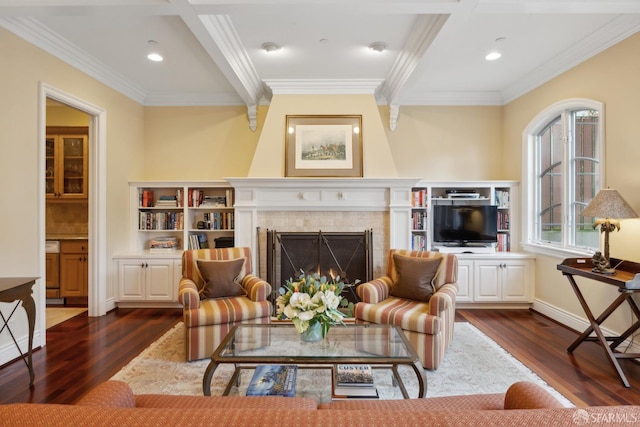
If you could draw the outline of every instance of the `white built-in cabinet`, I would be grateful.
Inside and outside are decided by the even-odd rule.
[[[200,246],[215,247],[223,241],[228,245],[234,237],[234,227],[233,188],[225,181],[138,181],[130,183],[130,251],[115,254],[113,258],[117,271],[116,302],[120,307],[179,306],[177,300],[178,287],[182,272],[181,261],[183,250]]]
[[[424,250],[456,252],[450,248],[440,248],[433,243],[432,218],[433,206],[438,204],[493,205],[498,206],[498,230],[500,242],[493,253],[465,253],[476,251],[472,248],[462,248],[456,254],[458,261],[458,291],[456,302],[463,307],[467,306],[486,307],[495,303],[503,306],[509,303],[515,306],[532,303],[535,269],[535,255],[519,252],[520,225],[519,220],[519,183],[515,181],[444,181],[419,181],[412,189],[411,205],[411,248]]]
[[[149,257],[131,258],[123,256],[116,259],[118,276],[118,302],[176,302],[181,262],[171,258],[153,258]]]

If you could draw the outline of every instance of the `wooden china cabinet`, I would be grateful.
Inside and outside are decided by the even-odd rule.
[[[88,158],[87,154],[88,146],[88,127],[66,127],[62,128],[48,127],[45,145],[45,165],[46,197],[50,200],[61,200],[88,199]]]

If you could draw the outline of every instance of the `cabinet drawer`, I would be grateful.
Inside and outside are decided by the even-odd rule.
[[[61,241],[61,253],[88,253],[88,240],[78,240],[76,241]]]

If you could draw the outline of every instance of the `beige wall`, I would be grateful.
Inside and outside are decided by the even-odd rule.
[[[502,144],[502,107],[444,107],[422,106],[401,106],[396,131],[390,131],[388,124],[388,107],[380,107],[390,148],[400,177],[419,177],[429,180],[475,180],[508,179],[520,180],[519,176],[505,175]]]
[[[235,107],[145,107],[144,133],[145,147],[144,161],[145,173],[137,179],[176,180],[213,180],[228,177],[247,176],[249,169],[264,122],[266,107],[258,108],[258,129],[254,132],[250,130],[245,106]]]
[[[2,59],[0,74],[0,141],[2,148],[0,159],[0,199],[4,205],[0,212],[0,269],[2,276],[40,276],[43,269],[39,251],[44,246],[41,235],[40,211],[44,212],[44,194],[41,201],[38,193],[43,185],[40,181],[39,148],[42,143],[38,136],[39,110],[39,84],[43,83],[107,111],[107,201],[106,205],[107,255],[110,260],[112,252],[128,248],[128,222],[126,214],[128,207],[128,181],[141,176],[143,168],[143,107],[3,29],[0,29],[0,52]],[[36,287],[34,294],[37,305],[37,322],[44,318],[44,281]],[[26,336],[26,323],[22,309],[16,312],[16,336]],[[99,285],[106,287],[107,297],[113,297],[113,270],[109,262],[106,282]],[[4,332],[0,337],[0,348],[11,339]],[[0,304],[3,314],[8,308],[8,304]]]
[[[640,96],[640,58],[637,53],[640,46],[640,32],[505,106],[504,111],[504,150],[505,178],[519,177],[522,163],[522,131],[536,115],[547,107],[561,100],[571,98],[588,98],[605,103],[605,185],[616,188],[635,210],[640,213],[640,193],[636,177],[640,158],[640,148],[635,123],[637,119],[637,100]],[[567,281],[557,270],[556,266],[561,259],[541,255],[536,262],[536,298],[583,319],[584,315]],[[637,242],[640,235],[640,220],[624,220],[621,231],[611,234],[611,256],[640,262],[640,247]],[[585,285],[585,298],[597,308],[602,308],[617,296],[616,288],[587,281],[579,281]],[[605,323],[605,327],[618,331],[624,330],[629,324],[632,315],[625,307]]]

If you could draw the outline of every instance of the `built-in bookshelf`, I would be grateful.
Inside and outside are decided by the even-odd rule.
[[[414,250],[424,250],[427,248],[428,236],[428,221],[429,193],[427,187],[414,187],[411,191],[411,248]]]
[[[138,181],[130,183],[131,205],[131,251],[142,253],[154,253],[158,252],[169,253],[173,250],[178,255],[185,249],[228,246],[233,244],[235,217],[233,205],[234,201],[234,191],[226,181],[173,182],[167,181]]]
[[[517,197],[518,182],[514,181],[481,181],[439,182],[421,181],[416,188],[412,189],[412,218],[412,235],[414,239],[411,246],[415,249],[438,250],[433,240],[433,230],[432,215],[433,207],[439,205],[493,205],[497,207],[497,220],[498,242],[492,250],[499,252],[510,252],[513,239],[517,237],[518,231],[513,228],[511,219],[515,208],[514,201]],[[419,195],[425,191],[429,196],[424,207],[415,205],[419,202]],[[419,209],[424,209],[424,215],[426,220],[422,223],[416,221],[421,213]],[[414,244],[424,235],[426,240],[423,247]],[[417,225],[425,229],[416,229]]]

